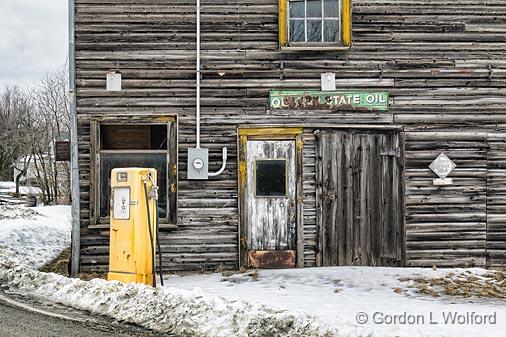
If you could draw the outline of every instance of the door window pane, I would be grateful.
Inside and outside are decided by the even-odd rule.
[[[295,42],[304,42],[305,40],[305,28],[304,21],[302,20],[290,20],[290,41]]]
[[[109,216],[109,208],[111,188],[111,170],[115,168],[139,167],[144,168],[155,168],[157,171],[159,191],[159,199],[158,203],[159,207],[159,218],[167,218],[167,184],[166,180],[167,156],[165,153],[101,153],[100,156],[101,173],[101,188],[100,216],[105,217]]]
[[[308,20],[308,42],[322,42],[322,21],[320,20]]]
[[[324,5],[324,16],[327,17],[331,17],[338,18],[339,16],[339,1],[337,0],[325,0]]]
[[[256,197],[285,197],[287,194],[286,187],[286,160],[282,159],[283,160],[257,160],[255,169],[256,185]]]
[[[322,17],[322,4],[321,0],[307,0],[307,17],[310,18],[315,18]]]
[[[290,18],[302,18],[304,17],[305,7],[304,9],[305,3],[304,5],[304,0],[301,0],[297,1],[290,1],[289,4],[289,12]]]

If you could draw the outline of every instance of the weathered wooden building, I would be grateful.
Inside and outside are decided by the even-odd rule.
[[[506,2],[501,0],[354,0],[296,1],[280,0],[201,0],[201,147],[210,149],[210,172],[221,167],[222,147],[228,147],[228,164],[223,174],[204,180],[187,180],[187,153],[196,143],[196,1],[176,0],[75,0],[75,66],[78,126],[81,227],[80,268],[85,271],[108,269],[108,176],[112,167],[145,166],[157,168],[161,177],[160,230],[165,271],[235,268],[241,265],[265,266],[271,264],[299,267],[338,265],[461,266],[505,267],[506,256]],[[457,165],[442,185],[435,184],[436,174],[428,167],[443,152]],[[121,74],[121,91],[106,91],[106,75],[113,70]]]

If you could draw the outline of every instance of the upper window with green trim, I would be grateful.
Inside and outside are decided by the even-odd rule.
[[[351,44],[351,0],[279,0],[280,12],[280,33],[279,35],[281,47],[300,47],[304,48],[335,47],[349,47]]]

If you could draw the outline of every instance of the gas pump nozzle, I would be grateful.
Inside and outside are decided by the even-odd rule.
[[[153,175],[148,175],[148,177],[152,185],[151,186],[149,190],[148,196],[149,198],[153,198],[156,200],[158,200],[159,194],[158,192],[159,188],[156,184],[152,176]]]

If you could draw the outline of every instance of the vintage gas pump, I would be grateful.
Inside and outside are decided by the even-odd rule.
[[[123,168],[111,170],[111,201],[110,224],[110,248],[108,280],[116,280],[126,283],[141,283],[156,286],[155,267],[155,247],[158,238],[157,207],[158,192],[157,181],[157,170],[149,168]]]

